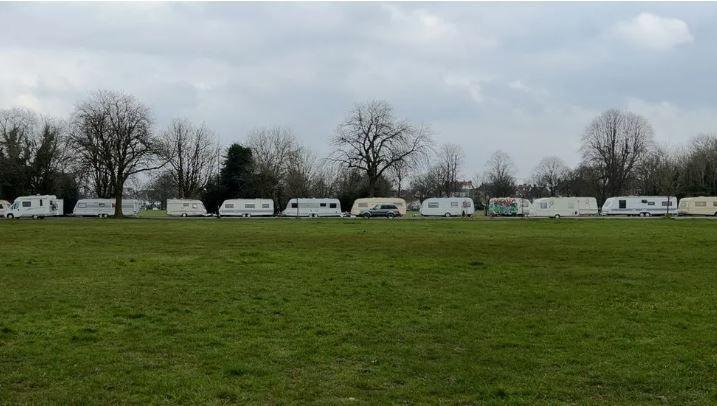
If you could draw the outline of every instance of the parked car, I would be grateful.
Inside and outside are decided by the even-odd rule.
[[[388,217],[386,218],[400,217],[401,213],[400,209],[394,204],[377,204],[372,208],[368,210],[363,211],[360,215],[366,218],[377,217]]]

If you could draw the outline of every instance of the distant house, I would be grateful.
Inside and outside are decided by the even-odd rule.
[[[473,181],[467,180],[469,181],[458,181],[457,184],[457,190],[455,193],[455,197],[471,197],[473,196],[474,186],[472,182]]]

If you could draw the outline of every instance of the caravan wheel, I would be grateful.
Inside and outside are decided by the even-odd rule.
[[[187,217],[187,213],[182,213],[182,217]]]
[[[38,220],[38,216],[36,215],[32,215],[32,219],[36,220],[37,218]]]
[[[645,213],[645,217],[650,217],[651,215],[651,213],[647,212]]]
[[[447,213],[444,214],[445,217],[451,217],[451,214],[447,212]]]
[[[554,219],[560,219],[560,215],[558,214],[557,213],[554,217]]]
[[[12,214],[8,214],[7,213],[6,218],[10,219],[14,219],[14,215]],[[717,216],[717,212],[715,215]]]

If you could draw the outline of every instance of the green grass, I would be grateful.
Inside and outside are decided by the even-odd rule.
[[[717,403],[717,272],[715,266],[717,222],[696,220],[603,220],[565,221],[407,220],[142,220],[50,219],[42,221],[0,221],[0,403],[328,403],[543,403]]]
[[[162,218],[166,217],[166,210],[143,210],[139,212],[138,217],[141,218]]]

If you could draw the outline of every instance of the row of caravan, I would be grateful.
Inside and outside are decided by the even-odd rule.
[[[672,196],[627,196],[607,198],[600,210],[594,197],[552,197],[530,200],[522,198],[491,198],[485,212],[490,216],[522,216],[555,218],[603,215],[641,216],[672,215],[686,215],[717,216],[717,197],[689,197],[678,200]],[[328,217],[361,216],[370,210],[389,205],[401,216],[406,214],[407,206],[405,200],[398,198],[362,198],[355,201],[349,213],[343,213],[339,199],[329,198],[292,198],[279,215],[289,217]],[[53,195],[19,196],[12,204],[0,199],[0,217],[15,218],[27,217],[38,218],[63,215],[63,200]],[[421,203],[420,212],[422,216],[462,217],[474,215],[474,205],[472,199],[464,197],[428,198]],[[222,203],[218,211],[219,217],[241,217],[272,216],[276,215],[274,201],[270,199],[229,199]],[[107,217],[115,214],[115,203],[114,199],[80,199],[73,209],[73,216]],[[208,216],[207,211],[201,200],[181,199],[168,199],[167,204],[167,216]],[[133,199],[123,199],[122,204],[123,216],[137,216],[141,209],[141,202]]]
[[[624,196],[607,198],[601,209],[598,209],[596,198],[590,197],[551,197],[534,199],[532,203],[528,199],[518,198],[491,198],[486,211],[489,216],[521,216],[544,217],[570,217],[604,215],[639,216],[644,217],[666,215],[690,215],[717,216],[717,197],[690,197],[679,200],[673,196]]]
[[[280,215],[288,217],[339,217],[344,216],[339,199],[327,198],[291,198]],[[469,198],[428,198],[421,205],[420,214],[424,216],[471,216],[474,212],[473,200]],[[242,217],[263,216],[274,216],[274,205],[272,199],[232,199],[224,201],[219,209],[219,216],[238,216]],[[362,198],[354,200],[349,216],[361,216],[368,211],[375,208],[387,205],[395,206],[400,216],[404,216],[408,206],[403,198],[378,197],[376,198]]]

